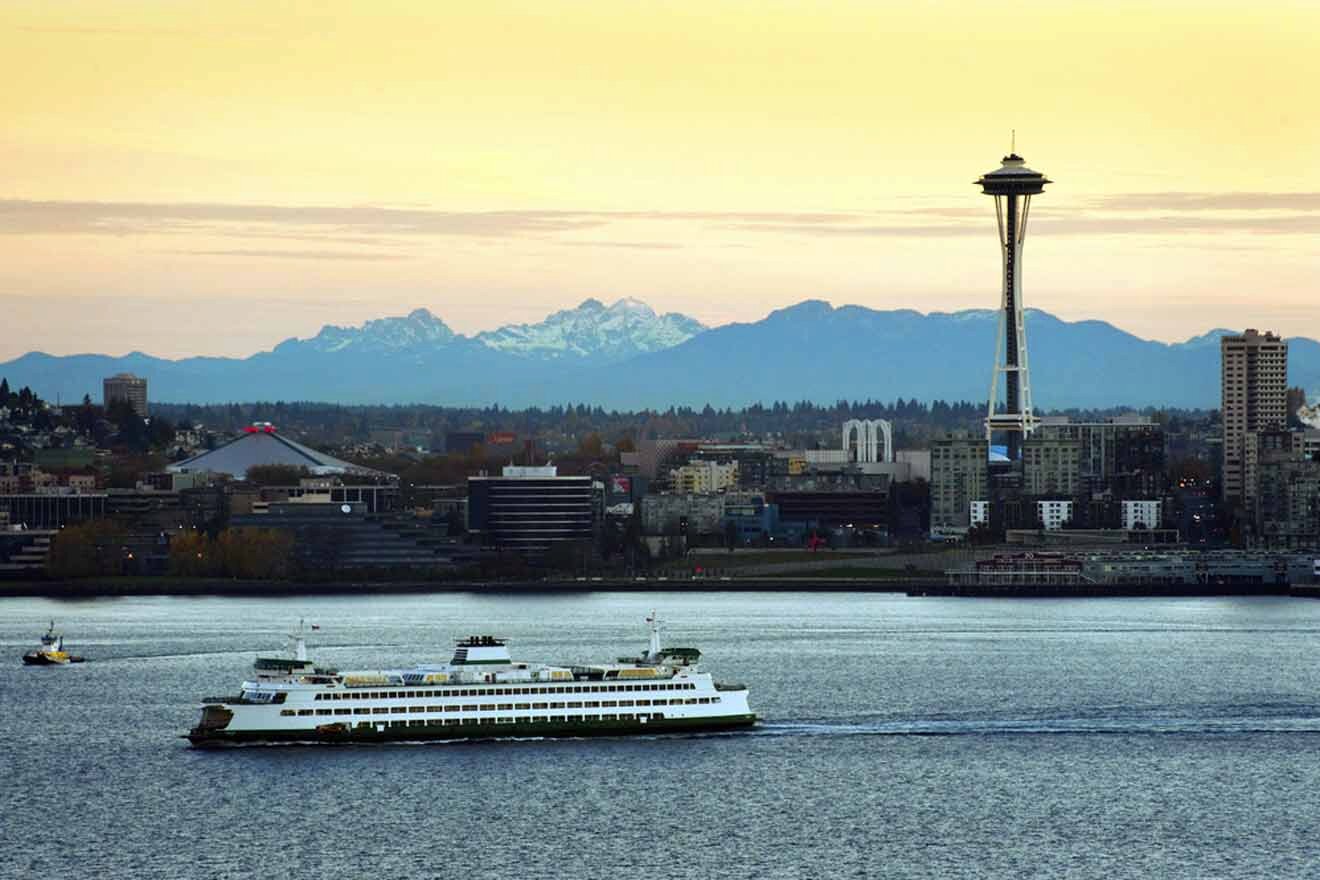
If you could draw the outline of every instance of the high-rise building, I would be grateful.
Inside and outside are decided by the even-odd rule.
[[[975,182],[995,198],[1002,258],[1003,282],[996,355],[985,425],[987,441],[995,431],[1006,433],[1007,458],[1013,463],[1018,460],[1023,438],[1034,430],[1036,423],[1032,405],[1021,282],[1021,264],[1031,197],[1043,192],[1045,184],[1052,183],[1044,175],[1025,166],[1024,159],[1014,152],[1003,158],[1001,167],[985,174]],[[1005,390],[1003,412],[998,411],[999,375],[1004,374]]]
[[[1164,429],[1146,416],[1126,415],[1094,422],[1073,422],[1067,417],[1044,417],[1031,438],[1031,442],[1070,439],[1079,443],[1077,494],[1095,495],[1108,494],[1118,498],[1149,498],[1161,496],[1167,487]],[[1024,455],[1024,485],[1033,486],[1032,463]],[[1036,490],[1031,494],[1047,494],[1048,490]]]
[[[1261,432],[1281,430],[1286,426],[1287,364],[1287,343],[1275,334],[1248,329],[1243,335],[1221,337],[1221,406],[1223,429],[1222,493],[1224,498],[1250,505],[1254,499],[1248,497],[1248,487],[1254,483],[1254,475],[1249,473],[1247,444],[1250,436]]]
[[[1070,498],[1080,493],[1079,474],[1082,448],[1079,440],[1072,437],[1054,435],[1041,430],[1025,440],[1022,449],[1023,475],[1022,489],[1025,494],[1038,497],[1049,496]]]
[[[485,545],[520,551],[528,555],[542,555],[559,543],[590,543],[594,538],[595,506],[591,476],[559,476],[555,466],[529,467],[506,466],[499,477],[470,477],[468,481],[469,499],[469,528]]]
[[[686,464],[670,471],[670,480],[674,491],[680,494],[709,494],[727,491],[737,488],[739,481],[739,463],[735,461],[725,463],[714,461],[695,459]]]
[[[736,465],[737,471],[736,483],[739,487],[749,490],[758,490],[765,486],[771,474],[775,457],[774,452],[769,446],[759,443],[713,443],[703,442],[687,456],[687,462],[712,462],[724,465]],[[682,465],[675,459],[673,468]]]
[[[972,502],[986,500],[989,487],[988,440],[979,437],[974,438],[963,432],[954,432],[933,440],[931,452],[931,532],[943,534],[965,533],[972,524],[971,519]]]
[[[1314,455],[1315,433],[1306,431],[1267,431],[1250,436],[1246,445],[1251,463],[1252,484],[1246,490],[1253,498],[1252,511],[1255,528],[1252,542],[1255,546],[1271,548],[1315,547],[1320,543],[1320,462]]]
[[[120,373],[103,380],[103,405],[108,409],[115,401],[124,400],[128,402],[139,417],[146,418],[148,414],[147,380],[128,373]]]

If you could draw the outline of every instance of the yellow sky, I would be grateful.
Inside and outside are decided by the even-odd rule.
[[[1027,302],[1071,319],[1100,317],[1152,338],[1179,339],[1221,324],[1320,336],[1320,316],[1310,308],[1320,267],[1320,115],[1313,111],[1320,74],[1320,2],[1254,2],[801,2],[563,2],[185,2],[181,0],[9,0],[0,5],[0,59],[6,126],[1,133],[0,300],[23,326],[0,341],[0,359],[29,350],[245,354],[320,326],[430,307],[462,332],[533,319],[587,297],[633,296],[713,322],[750,319],[804,298],[927,310],[995,305],[997,273],[991,205],[969,183],[995,164],[1016,127],[1019,151],[1058,182],[1038,203],[1026,264]]]

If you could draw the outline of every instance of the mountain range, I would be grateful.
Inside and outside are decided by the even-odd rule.
[[[102,378],[121,371],[145,377],[153,400],[204,403],[264,400],[314,400],[350,403],[426,403],[455,406],[497,404],[513,407],[585,402],[622,410],[686,405],[741,406],[758,401],[938,399],[982,401],[987,395],[998,314],[993,309],[924,314],[911,310],[876,310],[809,300],[771,313],[759,321],[709,328],[682,314],[659,314],[640,301],[624,299],[609,306],[590,298],[576,308],[553,313],[540,323],[509,325],[471,336],[459,335],[428,310],[368,321],[360,327],[327,326],[311,339],[291,339],[246,358],[194,357],[171,361],[136,352],[120,357],[93,354],[58,356],[32,352],[0,365],[12,388],[29,385],[46,399],[99,399]],[[1037,408],[1136,406],[1217,407],[1219,403],[1219,336],[1236,331],[1216,329],[1175,344],[1144,340],[1103,321],[1065,321],[1037,309],[1026,315],[1034,400]],[[1320,342],[1293,337],[1289,353],[1289,384],[1320,389]]]

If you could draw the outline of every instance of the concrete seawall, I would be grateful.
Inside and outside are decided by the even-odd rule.
[[[322,583],[155,578],[113,580],[0,582],[0,596],[72,599],[124,596],[316,596],[320,595],[464,593],[507,594],[561,594],[599,592],[806,592],[903,593],[910,597],[1053,598],[1256,596],[1292,596],[1320,599],[1320,585],[1232,584],[1097,584],[951,585],[930,577],[915,576],[910,578],[788,578],[758,577],[719,579],[568,579],[533,581],[462,581],[370,582],[350,580]]]

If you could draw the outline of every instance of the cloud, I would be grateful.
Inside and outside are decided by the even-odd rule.
[[[297,241],[344,245],[365,245],[379,247],[407,247],[415,243],[402,238],[391,238],[379,236],[339,234],[332,232],[322,233],[311,231],[304,232],[254,228],[245,229],[225,229],[222,234],[226,238]]]
[[[580,247],[594,247],[632,249],[651,249],[666,250],[681,249],[683,245],[671,242],[610,241],[592,240],[567,240],[558,242],[561,246]]]
[[[19,26],[15,30],[26,33],[90,36],[181,36],[196,33],[180,29],[140,28],[85,27],[71,26]]]
[[[669,221],[678,220],[729,221],[814,224],[834,224],[860,221],[871,215],[866,213],[848,212],[824,212],[820,211],[806,212],[784,211],[600,211],[582,213],[586,216],[591,216],[616,219]]]
[[[262,258],[334,260],[379,261],[407,259],[407,255],[370,252],[338,251],[321,250],[293,251],[253,249],[220,249],[216,250],[198,250],[168,251],[170,253],[199,256],[248,257]]]
[[[1231,233],[1258,235],[1305,235],[1320,233],[1320,193],[1236,193],[1206,194],[1178,193],[1121,194],[1085,200],[1078,210],[1047,204],[1032,207],[1032,231],[1054,235],[1128,235],[1157,236]],[[994,227],[993,213],[961,206],[932,205],[864,213],[766,214],[709,214],[704,219],[724,222],[726,228],[744,231],[820,237],[876,237],[925,238],[981,236]],[[928,218],[930,222],[913,222],[919,218]]]
[[[553,233],[595,228],[617,221],[696,221],[764,223],[831,224],[854,222],[867,215],[844,212],[639,211],[512,210],[500,211],[446,211],[427,208],[368,205],[342,206],[299,206],[266,204],[51,201],[0,199],[0,234],[128,234],[173,233],[231,224],[330,229],[347,234],[387,234],[497,236]]]
[[[521,238],[581,247],[676,249],[687,243],[691,230],[668,241],[628,238],[612,241],[600,234],[630,224],[703,224],[718,229],[780,236],[933,238],[985,235],[993,225],[992,213],[961,205],[940,204],[875,211],[593,211],[557,210],[449,211],[417,206],[360,205],[318,206],[192,202],[164,203],[0,199],[0,235],[199,235],[238,239],[303,240],[331,245],[402,247],[426,238],[459,236],[495,240]],[[1176,193],[1106,195],[1079,202],[1075,210],[1043,203],[1033,214],[1033,230],[1053,235],[1158,235],[1232,233],[1268,235],[1309,235],[1320,231],[1320,193],[1236,193],[1208,194]],[[291,255],[295,252],[223,249],[211,253],[231,255]],[[583,232],[598,233],[593,239],[567,239],[560,236]],[[388,259],[387,254],[358,259]],[[335,248],[323,253],[347,253]]]
[[[595,228],[607,222],[584,213],[567,211],[506,211],[462,212],[370,206],[300,206],[264,204],[47,201],[0,199],[0,234],[170,234],[184,232],[221,232],[235,224],[260,225],[278,228],[326,229],[349,234],[502,236],[551,233]]]
[[[772,232],[827,237],[943,237],[973,235],[986,235],[989,228],[983,224],[934,224],[926,225],[904,224],[880,224],[834,225],[779,223],[730,223],[725,228],[757,232]]]
[[[1148,214],[1133,216],[1087,216],[1043,218],[1032,225],[1043,234],[1060,235],[1155,235],[1232,233],[1254,235],[1306,235],[1320,233],[1320,212],[1312,214],[1301,213],[1266,216],[1236,217],[1188,213]]]
[[[1180,192],[1121,194],[1099,197],[1092,202],[1101,209],[1128,210],[1227,211],[1320,211],[1320,193],[1312,192],[1284,193],[1255,192],[1200,193]]]

